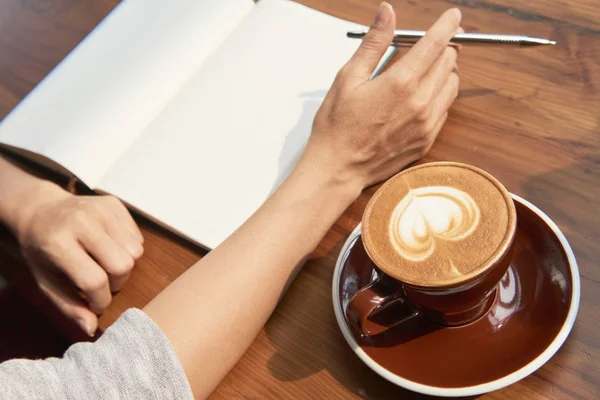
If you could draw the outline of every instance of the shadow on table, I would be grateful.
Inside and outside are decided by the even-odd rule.
[[[433,397],[411,392],[395,385],[381,377],[366,366],[353,352],[344,339],[338,327],[332,305],[331,286],[335,261],[343,243],[339,243],[324,257],[310,260],[306,265],[296,284],[292,285],[276,312],[265,328],[268,339],[277,350],[268,362],[268,367],[273,377],[281,381],[290,382],[301,380],[321,371],[326,371],[342,385],[357,396],[372,399],[388,399],[392,398],[413,399],[432,399]],[[315,320],[314,326],[306,325],[309,320]],[[300,319],[298,313],[303,314]]]

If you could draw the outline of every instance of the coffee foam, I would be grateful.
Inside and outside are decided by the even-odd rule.
[[[363,219],[363,241],[367,251],[375,263],[386,273],[404,282],[422,286],[432,286],[456,283],[465,280],[481,271],[498,252],[510,237],[509,233],[516,223],[514,205],[508,193],[500,183],[488,174],[472,167],[454,163],[432,163],[418,166],[402,172],[391,179],[374,195],[368,206]]]
[[[463,240],[471,234],[479,225],[481,213],[478,206],[470,195],[460,190],[450,187],[436,186],[410,189],[408,193],[394,209],[389,226],[389,239],[396,251],[409,261],[423,261],[427,259],[434,253],[436,240],[458,241]]]

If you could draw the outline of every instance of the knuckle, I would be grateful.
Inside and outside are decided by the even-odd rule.
[[[96,301],[93,308],[92,306],[92,311],[93,311],[98,314],[102,313],[108,308],[112,301],[112,295],[109,290],[109,295],[105,298],[100,299],[102,300],[96,300]]]
[[[108,279],[106,275],[102,274],[86,274],[81,277],[78,283],[79,288],[85,293],[89,293],[102,291],[107,287],[108,283]]]
[[[427,144],[431,142],[430,136],[431,134],[434,130],[436,125],[436,121],[429,120],[425,122],[423,126],[424,138]]]
[[[116,197],[111,195],[105,195],[107,196],[103,196],[104,201],[109,204],[111,205],[120,206],[122,205],[121,201]]]
[[[456,63],[454,63],[452,67],[452,71],[450,75],[449,74],[449,79],[452,85],[458,87],[460,82],[460,77],[458,72]]]
[[[131,270],[132,270],[135,264],[135,259],[133,258],[128,258],[126,262],[124,263],[124,267],[128,274]]]
[[[81,228],[83,228],[81,234],[82,238],[92,242],[100,243],[101,242],[103,238],[103,234],[100,230],[97,225],[90,224],[86,224],[86,225]]]
[[[350,67],[348,63],[346,63],[338,72],[336,76],[335,81],[344,81],[346,78],[348,76]]]
[[[101,200],[94,203],[95,209],[101,212],[112,209],[121,208],[119,207],[124,207],[120,200],[119,199],[115,197],[110,195],[105,195],[107,196],[103,196],[98,200]]]
[[[136,247],[135,248],[132,252],[132,255],[134,259],[135,260],[139,259],[143,254],[144,253],[144,249],[142,245],[140,245]],[[133,264],[134,264],[133,262],[132,266],[133,268]]]
[[[421,96],[414,96],[410,99],[409,104],[409,109],[412,113],[417,115],[418,116],[422,115],[427,107],[428,102],[427,102],[425,98]]]
[[[126,275],[130,273],[134,266],[135,262],[132,257],[123,257],[123,259],[116,261],[112,263],[106,267],[107,273],[114,277],[121,277]]]
[[[422,109],[418,110],[416,117],[418,122],[419,122],[423,124],[427,127],[431,118],[431,111],[430,107],[424,106]]]
[[[392,82],[393,88],[398,92],[405,92],[413,87],[412,86],[413,81],[409,74],[400,74],[394,78]]]
[[[73,222],[78,225],[87,225],[88,219],[88,214],[84,211],[81,209],[76,209],[71,215],[72,219],[72,223]]]
[[[366,35],[361,44],[362,49],[369,51],[377,52],[381,51],[382,47],[384,48],[388,46],[388,41],[384,32],[381,28],[372,27],[367,35]]]
[[[116,272],[119,275],[125,275],[129,273],[133,268],[135,263],[134,259],[130,257],[128,257],[122,261],[117,265]]]
[[[418,140],[419,138],[419,146],[420,148],[424,147],[427,142],[428,142],[429,132],[425,126],[421,126],[423,127],[419,130]]]
[[[62,254],[69,250],[69,239],[64,232],[59,231],[52,234],[48,235],[41,239],[40,243],[40,247],[43,251],[48,252]]]
[[[443,58],[443,62],[445,67],[448,71],[453,69],[457,59],[457,55],[456,51],[452,48],[448,47],[444,52]]]

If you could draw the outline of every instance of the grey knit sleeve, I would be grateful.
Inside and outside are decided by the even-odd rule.
[[[20,359],[10,360],[0,364],[0,398],[6,399],[193,399],[192,392],[181,365],[167,338],[160,329],[145,313],[137,309],[129,309],[94,343],[79,343],[72,346],[67,350],[62,358],[50,358],[43,360],[28,360]]]

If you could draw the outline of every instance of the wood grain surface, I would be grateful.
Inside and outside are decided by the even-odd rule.
[[[463,47],[459,59],[461,91],[441,135],[425,161],[448,160],[469,163],[493,173],[511,191],[533,202],[555,220],[570,241],[580,266],[582,295],[578,318],[568,341],[544,367],[525,379],[504,389],[479,397],[487,399],[600,399],[600,178],[600,3],[596,0],[420,0],[391,0],[398,14],[398,29],[425,29],[446,7],[459,6],[463,13],[463,26],[467,32],[516,33],[549,38],[558,41],[555,47],[522,49],[509,47]],[[363,209],[376,188],[367,189],[331,229],[250,349],[213,394],[214,399],[266,399],[426,398],[395,387],[365,367],[346,344],[335,322],[331,297],[331,282],[336,256],[349,233],[360,221]],[[0,119],[6,115],[118,2],[113,0],[1,0],[0,5]],[[138,218],[145,236],[145,252],[124,290],[115,297],[108,311],[101,318],[101,328],[106,329],[127,307],[142,307],[200,257],[204,252]],[[368,25],[379,0],[300,0],[309,7]],[[4,232],[2,239],[3,256],[0,262],[3,271],[14,280],[22,279],[13,271],[22,271],[13,243]]]

